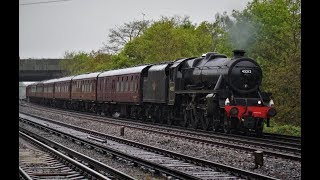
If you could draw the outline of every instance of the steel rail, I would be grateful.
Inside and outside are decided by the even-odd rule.
[[[52,154],[53,154],[60,159],[66,160],[67,161],[80,169],[84,172],[88,173],[91,176],[99,179],[110,180],[112,179],[110,179],[96,171],[86,166],[71,158],[52,148],[51,147],[28,135],[23,132],[19,131],[19,135],[31,142],[42,148],[46,151]]]
[[[191,140],[209,144],[224,146],[240,149],[252,152],[253,152],[260,148],[256,148],[250,147],[243,145],[239,145],[232,143],[222,142],[210,140],[202,139],[194,137],[188,136],[187,138],[185,135],[175,134],[171,132],[166,132],[148,129],[147,131],[164,134],[164,135],[168,135]],[[281,150],[291,151],[295,153],[301,153],[301,149],[281,146],[277,146],[270,144],[271,145],[264,143],[259,143],[246,140],[242,140],[232,139],[228,138],[227,140],[237,141],[243,143],[258,145],[262,145],[267,146],[273,148],[277,148]],[[268,155],[284,158],[294,160],[301,160],[301,155],[287,154],[288,153],[276,152],[269,150],[263,149],[264,153]],[[60,125],[67,126],[68,126],[72,128],[76,128],[81,131],[81,128],[76,126],[69,125],[64,125],[64,122]],[[42,119],[42,117],[36,116],[37,115],[28,114],[29,116]],[[51,119],[46,118],[46,120],[50,120],[55,123],[62,123]],[[133,127],[133,128],[141,130],[146,130],[145,128],[137,127]],[[114,122],[110,122],[110,124],[115,124]],[[99,121],[100,122],[99,120],[94,119],[95,121]],[[131,126],[126,125],[126,126],[131,127]],[[186,132],[181,132],[184,133]]]
[[[232,174],[237,174],[242,177],[252,178],[257,179],[275,179],[277,178],[270,177],[265,175],[259,174],[245,170],[218,163],[193,157],[170,151],[136,142],[117,137],[100,133],[95,131],[89,130],[71,125],[66,124],[40,117],[37,119],[41,119],[60,125],[72,128],[73,127],[78,130],[84,132],[88,133],[118,142],[136,147],[160,154],[167,155],[167,156],[186,161],[187,162],[212,168],[222,171],[231,173]],[[101,145],[96,144],[84,139],[79,138],[75,136],[60,131],[47,126],[36,123],[26,119],[20,118],[20,120],[26,122],[30,123],[45,129],[49,129],[64,136],[68,136],[78,141],[83,142],[99,149],[106,150],[105,147],[101,147]],[[116,156],[129,156],[117,151],[112,149],[108,149],[108,151],[112,151],[118,155]],[[136,157],[133,158],[136,159]]]

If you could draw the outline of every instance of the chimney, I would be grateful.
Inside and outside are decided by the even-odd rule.
[[[234,56],[234,58],[237,58],[244,57],[245,51],[243,50],[233,50]]]

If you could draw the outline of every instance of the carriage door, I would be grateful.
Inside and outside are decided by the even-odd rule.
[[[177,68],[170,68],[169,79],[169,99],[168,103],[169,105],[173,105],[175,100],[175,86],[174,77],[175,69]]]

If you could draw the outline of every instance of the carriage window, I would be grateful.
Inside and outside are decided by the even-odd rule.
[[[116,85],[116,90],[118,93],[119,89],[119,82],[117,82]]]
[[[130,91],[133,91],[134,87],[133,89],[134,83],[135,82],[130,82]]]

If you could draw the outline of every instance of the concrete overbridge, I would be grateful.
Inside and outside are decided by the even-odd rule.
[[[20,82],[25,81],[39,81],[56,78],[62,77],[65,75],[66,71],[61,69],[60,64],[59,66],[60,62],[64,59],[20,59],[19,62],[19,80]]]

